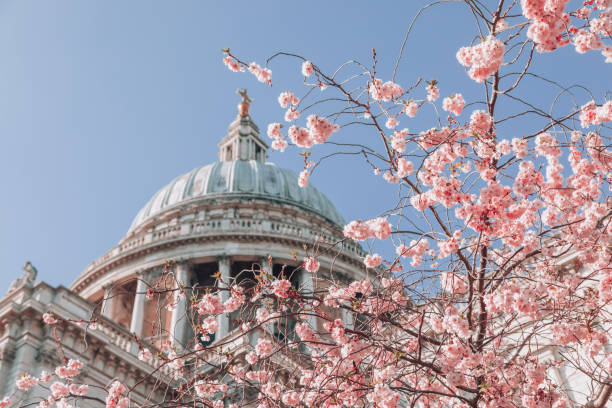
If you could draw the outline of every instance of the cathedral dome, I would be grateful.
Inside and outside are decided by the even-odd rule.
[[[128,283],[144,271],[157,271],[164,268],[168,260],[187,262],[202,282],[207,274],[201,271],[202,265],[217,264],[220,258],[229,257],[235,262],[258,262],[270,255],[279,265],[299,263],[298,253],[313,245],[321,253],[318,260],[335,274],[344,273],[348,276],[361,273],[363,252],[360,246],[345,240],[342,232],[345,221],[329,199],[312,186],[300,187],[295,173],[267,161],[267,144],[259,135],[259,129],[249,115],[250,100],[245,91],[241,90],[242,101],[238,105],[238,116],[229,124],[228,132],[219,143],[219,162],[198,167],[177,177],[158,191],[136,215],[127,233],[116,246],[91,263],[74,282],[70,288],[91,301],[99,300],[113,285],[126,286],[128,293],[133,290]]]
[[[204,204],[205,201],[219,199],[228,197],[255,198],[293,205],[320,216],[329,221],[339,226],[344,225],[344,220],[330,200],[315,188],[309,185],[304,188],[298,187],[298,178],[296,174],[289,170],[281,168],[272,163],[255,160],[236,160],[218,162],[197,168],[176,178],[166,186],[159,190],[139,212],[135,218],[128,232],[128,236],[149,220],[165,212],[184,206]]]

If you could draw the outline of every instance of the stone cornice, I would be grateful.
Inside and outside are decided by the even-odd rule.
[[[156,252],[190,245],[211,243],[220,241],[247,242],[265,247],[262,253],[268,253],[269,242],[296,248],[316,242],[332,245],[342,250],[336,258],[352,266],[362,267],[361,259],[365,254],[359,245],[343,239],[340,228],[308,213],[260,202],[250,202],[246,203],[242,200],[230,200],[205,207],[185,207],[167,213],[146,229],[125,238],[121,243],[92,263],[70,287],[78,293],[111,271],[125,264]]]
[[[203,244],[209,242],[217,242],[221,240],[233,242],[246,242],[253,243],[255,240],[262,245],[262,250],[269,248],[269,243],[273,243],[282,244],[299,248],[304,244],[311,243],[312,241],[286,236],[270,234],[265,235],[244,233],[237,233],[229,231],[218,234],[191,236],[183,238],[168,239],[163,241],[137,247],[108,258],[94,268],[89,270],[73,283],[71,287],[76,293],[80,292],[88,286],[116,268],[127,263],[138,259],[155,252],[194,244]],[[357,267],[362,268],[362,263],[356,254],[352,254],[343,250],[341,254],[335,258]]]

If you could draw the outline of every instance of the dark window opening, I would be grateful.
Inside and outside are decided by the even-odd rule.
[[[194,288],[197,292],[202,292],[207,289],[211,289],[215,287],[216,282],[216,278],[212,277],[219,271],[218,262],[209,262],[205,263],[197,264],[193,266],[193,275],[195,278],[195,282],[191,282]]]

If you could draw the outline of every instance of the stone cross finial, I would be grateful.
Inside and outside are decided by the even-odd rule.
[[[248,97],[246,89],[238,89],[236,92],[242,97],[242,101],[240,102],[238,106],[239,112],[239,117],[243,117],[248,116],[249,112],[250,104],[253,101]]]

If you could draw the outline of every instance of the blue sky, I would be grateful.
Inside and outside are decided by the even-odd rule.
[[[44,281],[68,286],[88,264],[120,241],[137,212],[161,186],[190,169],[217,160],[217,145],[236,113],[236,89],[246,87],[253,99],[252,117],[264,130],[268,122],[281,121],[283,112],[275,101],[279,93],[291,87],[299,94],[303,89],[297,61],[282,60],[272,65],[274,88],[256,82],[251,75],[230,73],[221,62],[221,49],[227,47],[243,58],[260,62],[278,50],[295,51],[329,71],[350,58],[369,63],[372,46],[378,51],[380,77],[388,79],[408,24],[422,2],[342,2],[234,1],[230,2],[178,1],[58,1],[0,0],[0,185],[2,192],[0,203],[0,292],[19,275],[26,260],[32,261]],[[467,9],[462,4],[449,4],[429,10],[416,25],[400,67],[399,82],[411,85],[418,76],[439,79],[442,96],[461,91],[468,101],[481,95],[481,88],[468,78],[454,57],[458,47],[469,44],[475,34]],[[346,219],[374,217],[388,206],[383,197],[393,197],[394,189],[381,183],[355,158],[345,158],[324,164],[310,181],[333,200]],[[610,67],[597,52],[579,56],[568,46],[557,53],[538,56],[537,69],[566,84],[579,82],[593,90],[597,99],[603,99],[602,78],[610,78]],[[296,148],[283,154],[272,152],[269,160],[297,171],[301,170]],[[525,95],[548,108],[555,92],[533,85]],[[362,130],[339,131],[337,141],[368,140],[369,135]],[[434,125],[421,118],[407,127],[424,130]],[[520,129],[507,129],[508,137],[520,136]],[[578,104],[589,100],[582,93]],[[341,183],[330,174],[342,175]]]

